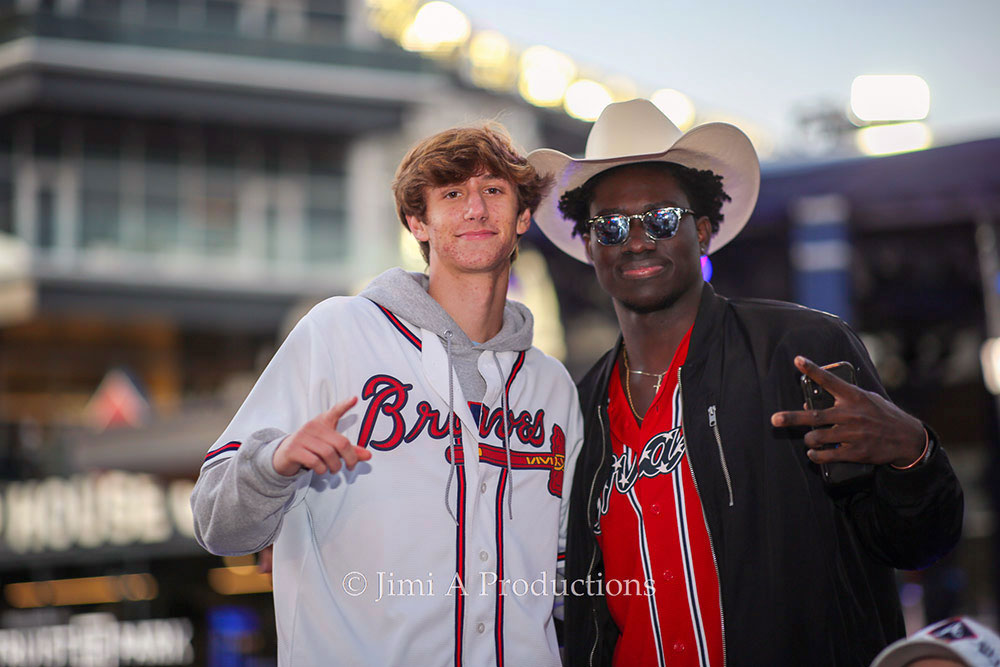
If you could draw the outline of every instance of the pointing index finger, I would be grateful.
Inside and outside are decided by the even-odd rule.
[[[337,403],[331,407],[329,411],[324,415],[324,419],[331,427],[336,428],[341,417],[351,408],[357,403],[357,395]]]
[[[797,355],[794,360],[795,366],[803,373],[822,387],[835,397],[841,397],[845,395],[856,388],[852,384],[819,366],[809,359],[801,355]]]

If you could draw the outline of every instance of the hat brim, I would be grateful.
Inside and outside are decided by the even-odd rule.
[[[911,638],[898,640],[882,651],[872,663],[872,667],[904,667],[914,661],[923,658],[941,658],[965,662],[965,657],[938,641],[931,639]]]
[[[730,242],[745,226],[755,206],[759,192],[760,178],[759,161],[751,142],[741,130],[727,123],[709,123],[692,129],[679,138],[668,150],[656,153],[601,159],[576,159],[553,149],[539,149],[529,153],[528,160],[540,174],[555,176],[554,186],[534,212],[534,220],[543,233],[560,249],[580,261],[589,263],[582,238],[572,236],[574,223],[564,218],[557,208],[561,194],[578,187],[597,174],[615,167],[644,162],[670,162],[701,170],[709,170],[722,177],[723,188],[731,200],[723,204],[721,211],[724,217],[718,232],[711,240],[707,252],[712,253]]]

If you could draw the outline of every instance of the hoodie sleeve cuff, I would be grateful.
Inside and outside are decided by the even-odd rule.
[[[259,492],[271,493],[284,491],[295,484],[298,479],[308,471],[304,469],[291,476],[283,476],[274,469],[273,456],[276,449],[288,435],[279,429],[267,428],[253,433],[247,443],[240,449],[239,454],[248,466],[251,472],[251,483],[258,487]]]

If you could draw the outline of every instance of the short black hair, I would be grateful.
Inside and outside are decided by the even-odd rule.
[[[717,232],[724,217],[720,210],[724,203],[731,200],[730,196],[723,190],[722,177],[709,170],[700,170],[669,162],[642,162],[619,166],[599,173],[587,180],[583,185],[562,194],[559,199],[558,208],[563,217],[574,222],[573,236],[582,235],[587,232],[587,222],[590,217],[590,206],[595,188],[602,178],[618,169],[638,164],[655,166],[669,172],[676,180],[686,195],[697,217],[706,216],[710,221],[713,235]]]

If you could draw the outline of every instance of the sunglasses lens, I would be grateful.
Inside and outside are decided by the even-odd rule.
[[[650,236],[656,239],[664,239],[672,237],[676,232],[678,228],[680,220],[684,213],[683,209],[671,207],[666,207],[649,211],[645,215],[643,221],[645,228]]]
[[[595,219],[592,228],[598,242],[602,245],[616,245],[624,242],[628,235],[629,225],[629,220],[626,216],[618,215],[612,215]]]

